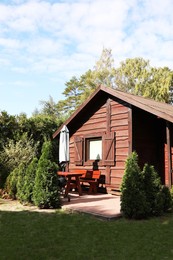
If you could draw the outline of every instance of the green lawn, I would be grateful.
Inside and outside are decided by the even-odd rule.
[[[169,259],[173,259],[173,213],[160,218],[156,218],[144,221],[131,221],[120,219],[113,221],[105,221],[97,219],[88,215],[76,214],[69,214],[60,210],[55,213],[41,213],[24,211],[22,212],[6,212],[0,211],[0,260],[21,259],[62,259],[66,260],[71,259],[89,260],[102,259],[108,260],[135,259],[139,260],[144,259],[148,260]]]

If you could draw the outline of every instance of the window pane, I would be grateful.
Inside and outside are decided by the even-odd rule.
[[[96,160],[102,159],[102,140],[90,140],[89,145],[89,160],[94,160],[98,159]]]

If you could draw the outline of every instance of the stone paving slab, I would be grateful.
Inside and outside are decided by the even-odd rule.
[[[121,216],[120,207],[120,196],[117,196],[109,194],[103,194],[89,195],[85,194],[81,196],[79,196],[75,194],[70,194],[70,203],[65,197],[63,200],[63,208],[69,210],[81,212],[90,214],[103,218],[110,219],[117,218]]]

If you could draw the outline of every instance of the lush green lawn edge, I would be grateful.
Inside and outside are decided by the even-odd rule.
[[[0,254],[0,259],[148,259],[173,259],[173,246],[172,242],[173,232],[173,214],[171,213],[164,216],[143,221],[130,221],[122,218],[114,221],[104,221],[88,215],[73,213],[68,213],[62,210],[57,210],[56,213],[42,213],[25,211],[21,212],[6,212],[0,211],[0,243],[1,247]]]

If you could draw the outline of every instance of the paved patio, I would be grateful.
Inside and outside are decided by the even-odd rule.
[[[109,194],[100,194],[92,195],[84,194],[80,196],[74,193],[70,193],[70,202],[68,202],[67,198],[63,198],[63,204],[62,208],[65,209],[72,211],[76,211],[91,214],[101,218],[108,219],[110,220],[121,216],[120,209],[120,196],[113,195]]]

